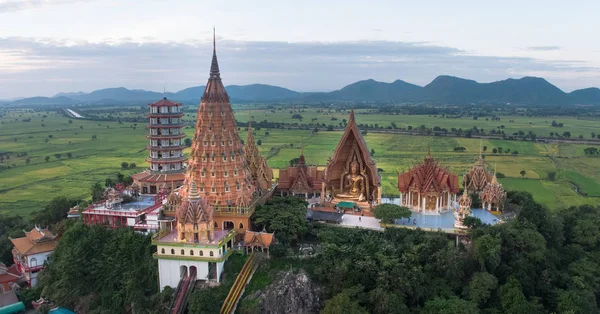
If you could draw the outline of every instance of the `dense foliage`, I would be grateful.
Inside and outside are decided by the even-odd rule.
[[[87,311],[93,313],[120,313],[139,312],[143,309],[149,310],[154,307],[154,302],[160,302],[168,297],[159,295],[151,298],[157,291],[157,262],[151,257],[154,250],[150,242],[150,237],[137,233],[130,229],[109,229],[98,226],[87,226],[77,223],[65,232],[52,256],[52,260],[42,274],[40,284],[41,293],[55,302],[66,307]]]
[[[393,204],[381,204],[376,206],[374,210],[374,214],[376,218],[381,220],[382,223],[387,224],[393,224],[395,220],[402,218],[409,218],[412,213],[408,208]]]
[[[586,205],[569,208],[553,215],[534,201],[528,193],[514,192],[509,194],[511,207],[519,212],[518,218],[496,226],[481,225],[472,230],[472,243],[456,246],[453,238],[444,234],[391,228],[384,233],[323,226],[318,228],[316,233],[323,251],[307,265],[314,279],[324,286],[325,311],[329,313],[353,312],[358,313],[462,313],[597,313],[600,293],[600,209]]]
[[[304,233],[307,229],[306,220],[306,213],[307,203],[302,199],[294,197],[275,197],[262,205],[258,206],[252,217],[252,222],[256,230],[266,229],[269,232],[274,232],[276,237],[280,244],[288,245],[293,238]]]

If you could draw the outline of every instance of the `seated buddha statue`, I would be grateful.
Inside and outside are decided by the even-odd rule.
[[[359,173],[358,164],[355,160],[350,165],[350,169],[343,174],[341,179],[342,183],[341,193],[336,194],[336,197],[342,199],[346,199],[358,201],[365,201],[365,187],[366,181],[364,177]]]

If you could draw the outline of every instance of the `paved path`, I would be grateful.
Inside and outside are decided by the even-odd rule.
[[[83,116],[82,116],[76,112],[70,109],[66,109],[70,114],[76,118],[83,118]]]
[[[373,217],[362,216],[345,214],[343,215],[341,225],[347,227],[357,227],[361,228],[377,230],[381,231],[384,230],[380,225],[379,220]]]

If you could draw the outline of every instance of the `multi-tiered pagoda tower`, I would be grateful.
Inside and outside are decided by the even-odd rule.
[[[165,97],[154,103],[148,105],[150,109],[148,114],[149,122],[147,125],[148,131],[147,137],[149,141],[148,149],[149,153],[147,160],[150,164],[150,168],[143,172],[132,176],[137,187],[142,194],[155,194],[159,192],[161,188],[179,187],[183,183],[186,159],[183,153],[185,146],[183,142],[185,135],[182,130],[183,126],[181,119],[183,117],[182,104],[171,101]]]
[[[235,229],[242,232],[249,228],[249,221],[258,192],[253,182],[244,151],[243,145],[239,135],[229,97],[221,80],[216,51],[216,45],[214,42],[212,60],[209,78],[197,112],[197,118],[185,182],[189,185],[193,180],[197,185],[200,197],[214,208],[216,229]],[[182,197],[186,197],[186,189],[181,189]]]

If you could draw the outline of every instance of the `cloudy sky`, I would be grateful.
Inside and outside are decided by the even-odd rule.
[[[58,92],[89,91],[101,88],[123,86],[127,88],[174,91],[205,83],[210,65],[212,26],[217,28],[217,48],[224,84],[242,84],[261,83],[277,85],[300,91],[326,91],[338,89],[349,83],[368,78],[389,82],[400,79],[423,86],[441,74],[458,76],[484,82],[526,76],[541,76],[565,91],[600,85],[600,41],[596,38],[600,25],[600,1],[511,0],[495,1],[468,0],[410,1],[329,1],[321,0],[286,1],[208,1],[186,0],[176,1],[140,0],[0,0],[0,99],[28,96],[52,96]]]

